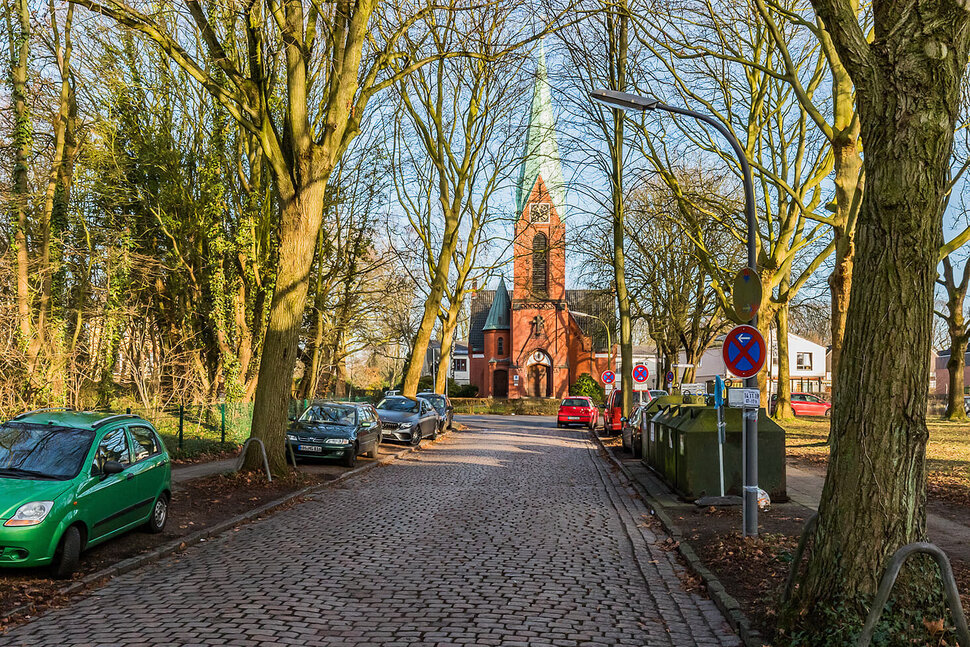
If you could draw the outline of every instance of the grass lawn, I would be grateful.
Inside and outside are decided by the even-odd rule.
[[[932,497],[970,506],[970,423],[956,423],[934,419],[927,421],[930,435],[927,450],[928,488]],[[783,424],[786,430],[787,456],[796,463],[807,463],[823,466],[827,463],[829,447],[824,444],[828,436],[829,420],[821,417],[802,417]]]

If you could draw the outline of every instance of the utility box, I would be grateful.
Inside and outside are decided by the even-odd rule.
[[[717,433],[717,411],[712,407],[688,406],[671,406],[654,416],[653,423],[659,426],[655,453],[645,452],[644,461],[668,483],[679,495],[692,500],[703,496],[720,494]],[[759,486],[768,492],[773,501],[787,501],[785,458],[785,431],[761,409],[758,413],[758,454]],[[725,494],[742,495],[742,410],[725,408],[722,415],[726,425],[726,439],[724,451]]]

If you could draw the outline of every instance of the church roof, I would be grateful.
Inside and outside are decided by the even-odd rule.
[[[510,330],[511,301],[503,278],[501,278],[482,330]]]
[[[540,50],[532,101],[529,123],[520,173],[516,191],[517,212],[521,214],[539,177],[542,177],[556,211],[562,216],[564,200],[564,183],[556,139],[556,125],[552,107],[550,87],[548,82],[544,46],[540,44]]]

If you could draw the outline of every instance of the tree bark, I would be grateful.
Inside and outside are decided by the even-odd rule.
[[[11,29],[10,38],[11,67],[10,74],[12,90],[11,95],[14,120],[12,138],[14,156],[12,174],[11,209],[14,228],[14,244],[16,251],[16,279],[19,343],[25,351],[34,346],[29,280],[28,238],[27,234],[29,201],[28,166],[31,155],[31,141],[32,129],[26,95],[26,89],[31,32],[30,18],[27,0],[16,0],[14,7],[16,14],[16,27]],[[28,371],[27,382],[28,391],[32,375]],[[27,364],[33,365],[32,358]]]
[[[789,305],[785,303],[779,307],[775,317],[777,336],[778,362],[778,383],[776,393],[777,397],[773,417],[777,420],[789,420],[793,418],[791,403],[790,358],[789,354],[790,348],[788,339],[789,329],[788,321]]]
[[[949,421],[966,421],[967,417],[964,404],[965,372],[965,354],[967,349],[968,339],[964,327],[959,334],[954,335],[952,330],[950,335],[951,343],[951,354],[947,364],[949,376],[948,383],[947,406],[944,416]]]
[[[282,205],[279,256],[277,273],[261,355],[255,397],[251,436],[263,441],[268,453],[271,471],[281,473],[287,470],[284,436],[297,356],[297,348],[309,283],[309,274],[318,232],[321,225],[325,190],[330,168],[313,173],[317,180],[301,188]],[[257,451],[250,451],[246,459],[246,468],[259,469],[261,459]]]
[[[942,207],[948,184],[949,166],[962,80],[967,61],[967,12],[961,7],[932,0],[919,1],[917,12],[910,5],[892,0],[874,7],[874,41],[870,45],[850,3],[844,0],[812,0],[856,86],[867,185],[859,215],[853,282],[866,288],[851,291],[833,410],[831,456],[821,500],[813,547],[800,588],[791,603],[789,622],[817,639],[811,644],[830,644],[832,630],[848,631],[862,621],[890,556],[902,545],[925,539],[927,400],[934,289],[942,229]],[[933,587],[924,582],[911,590],[916,607],[922,608]],[[838,608],[837,628],[830,615]]]

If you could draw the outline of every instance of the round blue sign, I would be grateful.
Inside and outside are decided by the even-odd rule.
[[[672,383],[674,380],[675,375],[674,375],[673,371],[668,371],[665,376],[668,383]]]
[[[608,385],[614,383],[615,379],[615,372],[608,370],[602,373],[602,379],[603,383]]]
[[[647,381],[649,374],[647,367],[643,365],[636,365],[633,370],[632,376],[635,382],[641,383]]]
[[[722,357],[729,372],[738,377],[747,378],[756,375],[764,365],[766,355],[764,339],[760,332],[754,327],[747,325],[740,325],[731,330],[725,339],[722,349]]]

